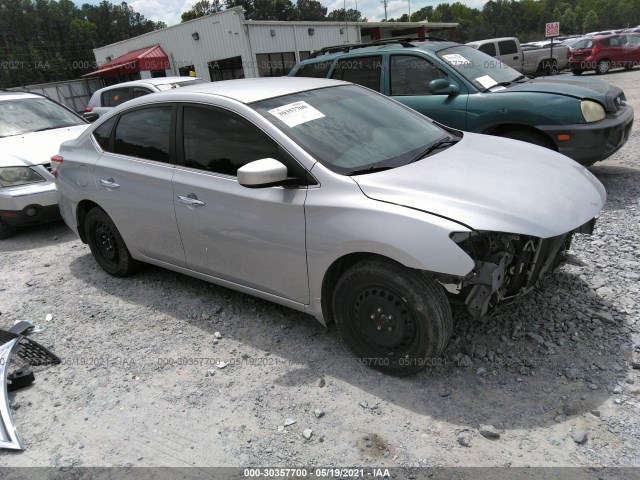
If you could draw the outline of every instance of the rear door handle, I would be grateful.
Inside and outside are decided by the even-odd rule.
[[[205,202],[201,201],[196,198],[194,194],[189,194],[188,196],[184,196],[180,195],[177,197],[180,202],[189,206],[197,207],[198,206],[206,206]]]
[[[100,184],[105,187],[111,189],[116,189],[120,187],[120,185],[116,183],[115,183],[113,178],[110,178],[106,179],[102,179],[100,180]]]
[[[512,58],[515,60],[519,59],[519,55],[517,55]]]

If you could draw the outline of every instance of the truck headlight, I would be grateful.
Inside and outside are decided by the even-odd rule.
[[[0,187],[10,187],[42,182],[46,181],[44,177],[43,177],[33,169],[25,166],[26,167],[8,167],[0,168]]]
[[[601,104],[590,100],[583,100],[580,105],[583,116],[586,122],[590,123],[604,119],[606,115],[604,109]]]

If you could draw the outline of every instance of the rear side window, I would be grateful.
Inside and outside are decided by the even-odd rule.
[[[115,131],[115,153],[151,160],[169,163],[170,139],[172,110],[172,106],[162,106],[135,110],[121,115]]]
[[[321,78],[326,78],[328,72],[332,63],[331,61],[322,61],[301,66],[296,73],[296,77]]]
[[[478,49],[482,52],[494,57],[497,55],[496,48],[494,43],[488,43],[480,46]]]
[[[237,176],[237,169],[252,161],[265,158],[272,158],[283,161],[276,143],[254,125],[237,115],[214,109],[197,107],[184,107],[183,112],[184,152],[185,166],[232,176]]]
[[[381,56],[373,56],[369,57],[352,57],[339,60],[332,74],[332,78],[352,82],[380,92],[380,79],[382,59]]]
[[[134,87],[133,90],[133,98],[139,98],[139,97],[153,93],[151,90],[144,88],[138,87]]]
[[[498,46],[500,53],[500,55],[508,55],[517,53],[518,51],[515,41],[511,40],[504,40],[506,41],[502,41],[498,42]]]
[[[106,151],[110,151],[110,139],[114,124],[115,126],[116,117],[113,117],[105,122],[93,131],[93,135],[96,140],[102,149]]]
[[[131,99],[132,99],[132,88],[118,88],[102,92],[101,97],[101,105],[104,107],[114,107],[119,105]]]

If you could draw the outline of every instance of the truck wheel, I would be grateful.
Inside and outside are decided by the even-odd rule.
[[[132,273],[137,270],[140,263],[133,259],[124,241],[115,225],[106,212],[100,208],[94,207],[87,215],[84,223],[85,229],[85,233],[91,252],[98,263],[108,274],[118,277],[123,277]]]
[[[554,75],[558,74],[558,70],[557,61],[554,59],[548,59],[541,62],[537,71],[541,71],[545,75]]]
[[[16,233],[16,229],[14,226],[10,225],[4,221],[1,217],[0,219],[0,240],[5,239],[12,236]]]
[[[585,71],[582,69],[572,69],[571,72],[575,75],[580,75]]]
[[[596,73],[599,74],[604,74],[608,72],[611,68],[611,61],[607,59],[603,59],[598,62],[598,63],[596,67]]]
[[[537,145],[554,150],[556,149],[551,140],[541,134],[534,131],[524,130],[512,130],[501,134],[500,136],[533,144]]]
[[[410,375],[434,364],[444,351],[450,339],[453,329],[453,320],[450,306],[441,285],[417,272],[393,262],[377,259],[363,261],[351,267],[338,280],[333,293],[333,309],[337,327],[343,339],[355,355],[366,365],[387,373],[397,375]]]

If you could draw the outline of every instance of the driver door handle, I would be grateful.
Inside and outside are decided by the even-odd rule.
[[[198,199],[191,196],[190,197],[191,193],[189,196],[184,196],[180,195],[177,197],[180,202],[189,206],[197,207],[198,206],[206,206],[205,202],[198,200]]]

